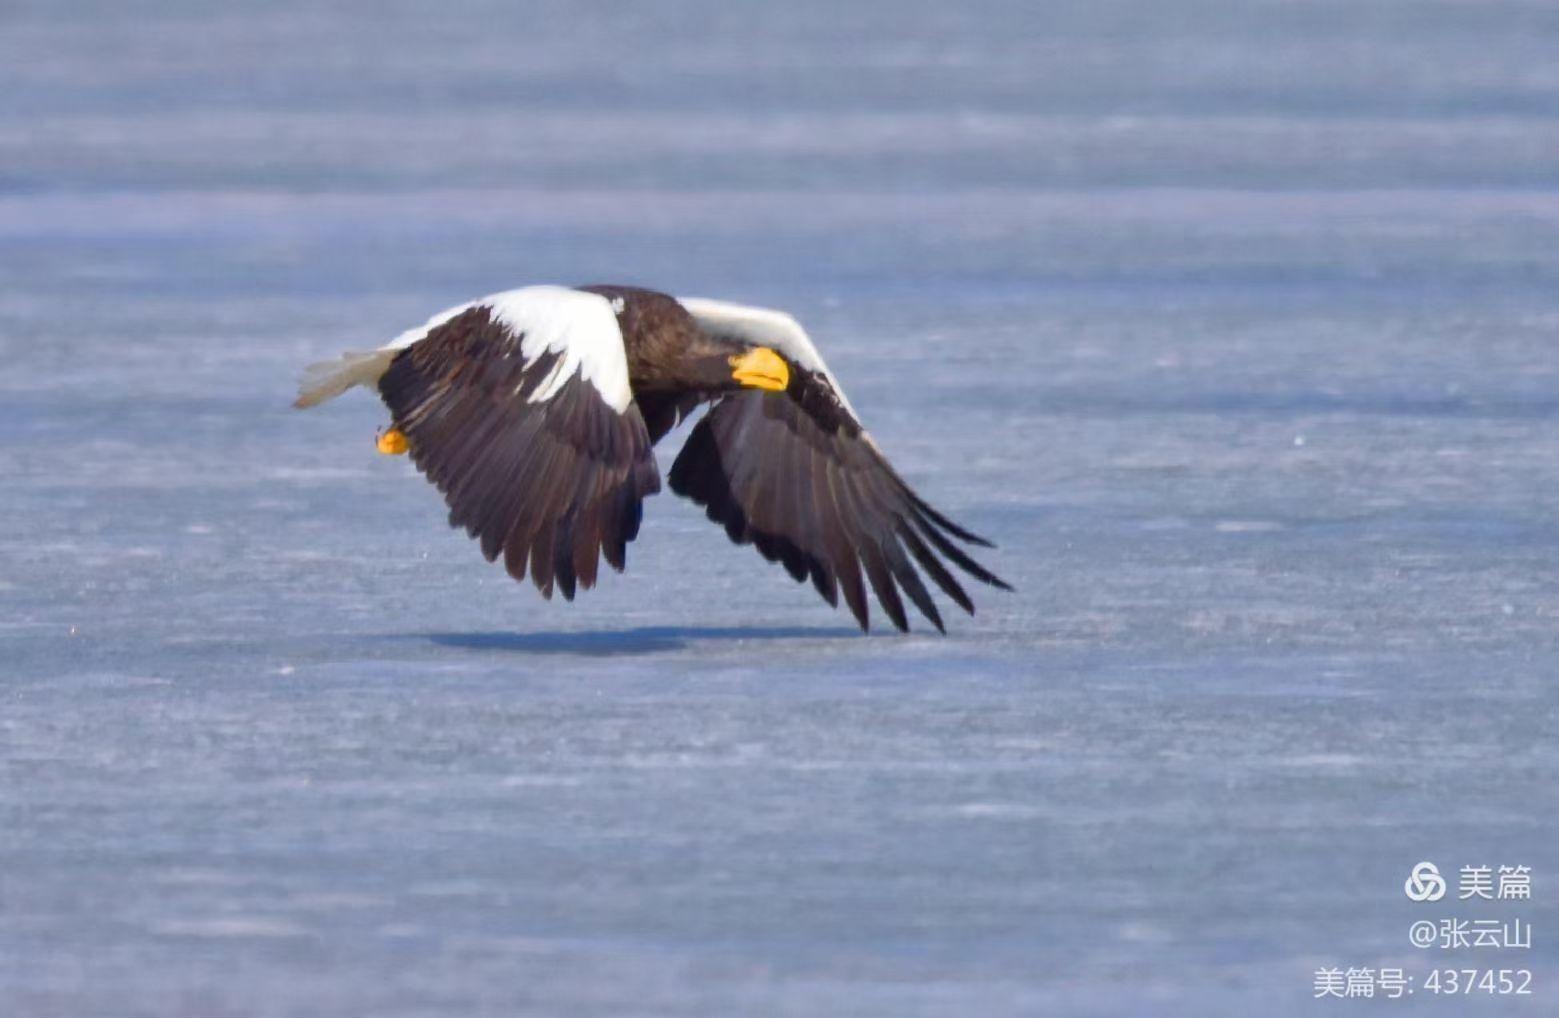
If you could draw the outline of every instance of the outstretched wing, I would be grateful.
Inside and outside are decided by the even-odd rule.
[[[419,469],[439,488],[450,508],[450,523],[478,539],[489,562],[502,553],[508,573],[522,580],[528,568],[536,587],[549,599],[555,583],[566,599],[595,584],[599,554],[620,571],[625,565],[625,545],[638,534],[643,498],[659,489],[659,478],[644,420],[632,400],[621,336],[609,303],[599,296],[557,287],[530,287],[478,301],[434,320],[424,335],[405,337],[377,386]]]
[[[681,301],[709,333],[775,347],[797,368],[786,393],[745,390],[720,398],[694,428],[670,472],[671,489],[705,507],[708,518],[723,525],[734,543],[753,544],[766,559],[780,562],[796,581],[810,580],[823,598],[835,606],[841,593],[863,630],[870,626],[865,586],[869,584],[883,610],[900,631],[908,628],[900,591],[941,631],[944,623],[916,565],[951,599],[972,615],[973,603],[946,563],[993,587],[1011,588],[961,550],[956,541],[986,546],[990,543],[951,522],[916,495],[894,470],[865,431],[820,356],[795,321],[783,313],[701,300]]]

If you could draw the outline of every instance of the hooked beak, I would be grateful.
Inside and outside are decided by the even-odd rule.
[[[784,391],[788,388],[790,376],[787,364],[774,350],[766,347],[756,347],[746,353],[729,357],[729,363],[732,368],[732,378],[743,386],[772,391]]]

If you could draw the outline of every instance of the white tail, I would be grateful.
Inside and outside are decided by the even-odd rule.
[[[380,349],[369,352],[347,353],[337,360],[315,363],[305,368],[299,384],[299,394],[293,405],[300,409],[311,407],[340,395],[355,385],[374,386],[388,368],[397,351],[393,349]]]

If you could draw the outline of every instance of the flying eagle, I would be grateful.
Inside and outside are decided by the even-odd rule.
[[[528,572],[543,597],[558,589],[567,600],[596,582],[599,555],[621,572],[627,543],[639,532],[643,499],[661,488],[653,446],[699,405],[711,404],[670,468],[671,489],[702,506],[736,544],[749,544],[836,606],[841,595],[863,631],[870,623],[863,577],[894,626],[909,628],[899,590],[942,632],[943,620],[915,565],[967,613],[974,606],[946,561],[989,586],[1012,589],[954,543],[991,546],[929,506],[899,476],[863,427],[834,377],[796,320],[784,312],[704,299],[681,299],[633,286],[529,286],[451,308],[373,351],[306,368],[295,407],[311,407],[358,385],[375,388],[391,412],[392,426],[376,440],[380,453],[407,453],[446,498],[451,526],[463,528],[518,581]]]

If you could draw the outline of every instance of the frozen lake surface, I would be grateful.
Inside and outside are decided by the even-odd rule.
[[[308,5],[9,3],[0,9],[0,1010],[4,1015],[1298,1015],[1368,1006],[1311,998],[1317,967],[1532,968],[1534,999],[1398,1000],[1400,1012],[1538,1014],[1559,1000],[1559,696],[1559,14],[1541,2],[793,3],[761,6],[682,0],[625,10],[576,4]],[[980,612],[935,634],[867,636],[667,492],[651,501],[628,567],[573,604],[544,602],[485,562],[406,461],[372,454],[384,410],[362,393],[305,416],[287,408],[301,364],[384,339],[459,299],[538,281],[625,282],[788,307],[806,322],[882,446],[928,499],[1000,545],[986,559],[1018,592],[976,591]],[[1412,904],[1402,882],[1417,861],[1533,867],[1534,901]],[[1409,946],[1408,924],[1424,917],[1531,921],[1532,948],[1428,953]]]

